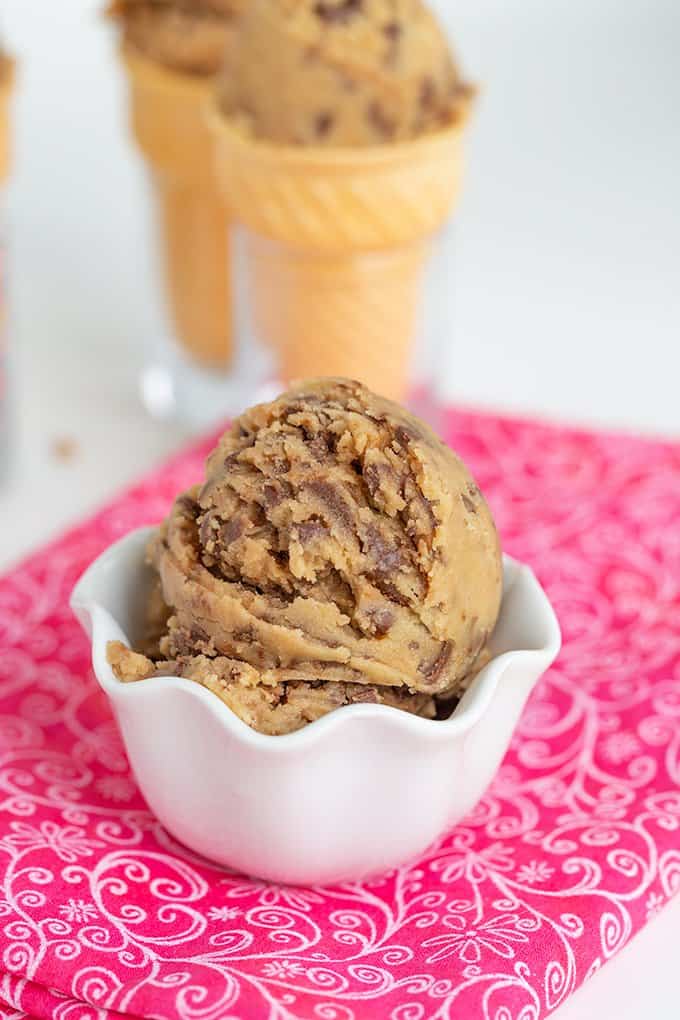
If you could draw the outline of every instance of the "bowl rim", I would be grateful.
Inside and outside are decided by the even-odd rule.
[[[544,637],[535,641],[535,647],[518,647],[495,656],[477,675],[449,718],[441,720],[424,719],[391,706],[375,704],[358,704],[343,706],[291,733],[273,736],[254,731],[211,691],[192,680],[181,677],[154,677],[143,681],[126,683],[116,677],[106,658],[106,644],[112,640],[127,640],[124,629],[102,602],[96,591],[113,575],[129,572],[129,560],[139,559],[136,570],[144,569],[143,551],[155,526],[134,530],[108,547],[86,570],[74,587],[70,600],[70,607],[90,637],[93,670],[100,686],[114,703],[124,699],[132,703],[135,698],[176,696],[198,698],[218,725],[222,726],[232,737],[254,749],[280,754],[307,748],[328,739],[332,731],[355,720],[375,720],[401,730],[403,734],[432,742],[449,741],[469,731],[484,715],[508,666],[521,661],[536,672],[534,684],[557,657],[561,647],[560,627],[550,602],[530,567],[504,554],[504,603],[509,592],[520,584],[532,595],[538,611],[534,620],[536,633],[542,630]]]

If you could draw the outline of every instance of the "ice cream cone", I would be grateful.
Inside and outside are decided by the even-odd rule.
[[[167,293],[178,340],[185,352],[204,367],[225,370],[230,366],[233,348],[232,306],[230,284],[229,219],[215,179],[212,135],[206,125],[204,109],[212,86],[211,80],[179,73],[163,68],[124,46],[123,56],[130,87],[132,129],[152,172],[161,223]]]
[[[0,57],[0,181],[4,181],[9,173],[10,159],[9,105],[14,85],[14,63],[9,59]]]
[[[380,394],[403,399],[416,335],[423,273],[431,248],[431,238],[447,219],[458,195],[461,177],[463,118],[447,128],[414,141],[366,148],[344,149],[281,146],[250,139],[216,109],[211,116],[219,178],[234,217],[248,229],[247,258],[256,328],[278,353],[284,382],[301,375],[341,375],[359,379]]]

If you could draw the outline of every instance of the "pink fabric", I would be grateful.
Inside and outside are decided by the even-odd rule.
[[[564,633],[564,652],[529,704],[511,750],[491,790],[464,824],[445,835],[415,864],[369,883],[310,890],[269,887],[211,866],[177,845],[149,813],[135,786],[106,701],[90,675],[87,643],[68,610],[67,598],[80,572],[107,544],[139,524],[160,519],[177,491],[199,477],[206,444],[176,459],[94,517],[19,567],[0,584],[0,875],[0,1000],[6,1017],[109,1020],[123,1016],[191,1020],[420,1020],[470,1017],[527,1020],[546,1016],[632,937],[680,886],[680,445],[579,432],[470,414],[451,415],[450,439],[474,469],[496,512],[507,551],[533,564],[556,608]]]

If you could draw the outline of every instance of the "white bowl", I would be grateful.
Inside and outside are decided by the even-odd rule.
[[[458,822],[477,803],[499,766],[530,691],[559,653],[561,632],[549,602],[530,569],[505,558],[503,608],[491,642],[493,660],[481,671],[450,718],[442,721],[426,720],[386,706],[362,704],[340,708],[294,734],[272,737],[252,731],[213,694],[193,681],[174,677],[124,684],[117,680],[105,658],[108,640],[134,641],[138,637],[151,573],[143,558],[151,529],[142,529],[113,545],[87,570],[73,592],[71,606],[91,638],[94,672],[113,705],[133,770],[150,808],[176,838],[197,852],[237,871],[282,883],[317,884],[362,878],[398,865],[416,856],[447,828]]]

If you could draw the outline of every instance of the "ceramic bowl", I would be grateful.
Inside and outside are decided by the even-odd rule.
[[[213,694],[193,681],[172,677],[121,684],[105,660],[108,641],[136,641],[152,574],[143,557],[151,530],[142,528],[110,547],[86,572],[72,594],[72,608],[91,639],[93,667],[99,683],[111,701],[134,773],[150,808],[169,831],[189,848],[231,869],[279,883],[318,884],[365,878],[410,860],[469,812],[485,791],[504,756],[527,697],[560,649],[560,628],[547,598],[531,570],[507,557],[504,562],[504,593],[500,617],[491,641],[492,661],[480,672],[450,718],[440,721],[426,720],[389,707],[367,703],[340,708],[294,734],[271,737],[253,731]]]

